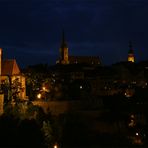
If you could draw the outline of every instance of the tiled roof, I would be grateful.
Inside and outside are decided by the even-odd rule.
[[[2,75],[15,75],[20,74],[20,70],[17,64],[15,59],[6,59],[8,60],[3,60],[2,63]]]
[[[100,64],[100,60],[98,56],[69,56],[69,62],[72,63],[77,63],[75,62],[80,63],[85,63],[92,64],[92,63],[96,64]]]

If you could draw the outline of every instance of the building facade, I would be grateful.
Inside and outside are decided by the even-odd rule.
[[[60,48],[60,58],[57,62],[57,63],[64,64],[69,64],[68,53],[68,47],[66,42],[65,39],[64,31],[63,30],[62,40]]]
[[[55,63],[60,64],[86,64],[91,65],[89,64],[94,65],[100,65],[101,63],[100,58],[97,56],[70,56],[68,52],[68,46],[66,41],[65,38],[64,31],[62,37],[62,42],[60,48],[60,56],[59,60]]]
[[[3,60],[2,57],[2,49],[0,49],[0,75],[1,75],[0,79],[0,83],[1,89],[6,90],[6,85],[8,88],[8,90],[6,91],[4,91],[4,95],[8,97],[12,97],[12,96],[9,95],[13,93],[15,94],[16,92],[20,100],[21,99],[26,99],[26,92],[25,77],[21,72],[19,68],[15,59],[9,59]],[[11,98],[7,98],[9,99]]]

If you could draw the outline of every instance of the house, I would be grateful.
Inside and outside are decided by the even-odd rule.
[[[16,60],[14,59],[9,59],[3,60],[2,57],[2,49],[0,49],[0,76],[1,74],[0,85],[1,88],[4,92],[5,98],[7,97],[13,97],[8,93],[10,93],[11,90],[11,94],[12,95],[12,93],[17,93],[18,97],[18,98],[23,100],[26,99],[26,92],[25,77],[21,72],[18,65],[17,64]],[[10,98],[6,98],[8,99]]]

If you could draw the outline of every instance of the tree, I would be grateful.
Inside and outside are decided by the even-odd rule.
[[[54,143],[53,142],[53,131],[51,126],[50,121],[43,121],[43,125],[41,129],[41,130],[43,133],[45,141],[45,143],[49,148],[51,145],[51,148]]]

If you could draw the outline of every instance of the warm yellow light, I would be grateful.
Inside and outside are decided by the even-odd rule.
[[[55,143],[54,148],[58,148],[57,143],[56,145]]]
[[[134,62],[134,56],[128,56],[128,61],[130,62]]]
[[[41,96],[40,92],[37,96],[38,100],[39,98],[40,100]]]
[[[47,90],[46,89],[46,87],[42,87],[43,91]]]
[[[0,48],[0,56],[2,53],[2,48]]]

